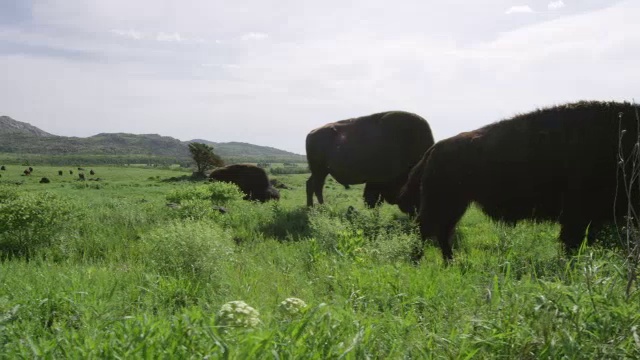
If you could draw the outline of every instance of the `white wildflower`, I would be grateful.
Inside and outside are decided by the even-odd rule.
[[[279,304],[279,310],[286,315],[291,316],[295,316],[299,314],[307,308],[307,304],[302,300],[298,298],[292,298],[288,298],[283,301]]]
[[[223,305],[222,306],[217,315],[219,324],[224,326],[241,327],[245,327],[249,328],[256,327],[260,322],[259,316],[260,316],[259,312],[247,304],[243,301],[237,300],[239,301],[231,301]]]

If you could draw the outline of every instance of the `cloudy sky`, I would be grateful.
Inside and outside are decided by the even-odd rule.
[[[185,140],[200,138],[218,142],[239,141],[270,146],[304,154],[304,138],[311,129],[332,121],[389,110],[408,110],[427,118],[437,140],[539,107],[583,99],[631,101],[640,97],[640,0],[492,0],[480,1],[386,0],[326,1],[271,0],[0,0],[0,114],[32,124],[57,135],[88,136],[103,132],[157,133]]]

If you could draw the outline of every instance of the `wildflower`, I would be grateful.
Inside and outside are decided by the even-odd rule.
[[[286,315],[291,316],[296,316],[302,312],[306,309],[307,305],[304,301],[298,298],[287,298],[279,304],[279,310]]]
[[[222,306],[217,315],[218,323],[225,326],[234,327],[239,327],[252,328],[257,326],[260,322],[259,316],[260,316],[259,312],[252,307],[248,305],[243,301],[237,300],[239,301],[231,301],[223,305]]]

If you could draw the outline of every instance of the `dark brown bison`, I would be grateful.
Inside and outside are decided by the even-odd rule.
[[[79,173],[78,176],[79,176],[79,180],[85,180],[85,176],[84,173]]]
[[[221,181],[236,184],[245,195],[244,200],[256,200],[263,202],[270,200],[279,200],[280,196],[278,191],[270,184],[267,174],[263,169],[253,165],[245,164],[237,164],[215,169],[209,176],[210,181]]]
[[[306,139],[306,152],[311,175],[306,184],[308,206],[312,206],[314,192],[320,204],[324,203],[323,188],[326,177],[330,174],[342,185],[359,184],[365,183],[364,197],[366,205],[373,207],[383,200],[395,205],[398,192],[407,179],[409,171],[420,159],[424,153],[434,142],[431,130],[426,120],[416,114],[399,111],[390,111],[357,118],[349,119],[327,124],[310,132]]]
[[[23,172],[24,176],[28,176],[31,175],[31,171],[29,169],[25,169]]]
[[[95,172],[92,168],[90,171],[90,175],[95,175]]]
[[[63,171],[61,170],[59,170],[58,173],[59,176],[62,176],[63,175]]]
[[[69,170],[69,174],[73,175],[73,170]]]
[[[1,167],[0,165],[0,170],[4,170],[2,171],[6,170],[6,168],[3,164]]]
[[[626,103],[604,102],[580,102],[539,110],[496,123],[440,141],[431,148],[414,168],[399,198],[399,207],[407,213],[419,207],[418,218],[423,243],[428,237],[435,237],[445,259],[452,259],[451,235],[457,223],[469,205],[474,202],[492,219],[509,224],[525,219],[560,222],[561,227],[559,237],[568,251],[573,251],[581,245],[588,227],[590,242],[602,225],[626,214],[628,197],[624,190],[624,177],[619,166],[618,151],[623,155],[627,174],[631,173],[629,157],[637,146],[638,139],[637,106]],[[632,203],[639,204],[640,197],[637,191],[630,195]],[[423,250],[421,246],[413,256],[416,261],[422,257]],[[620,133],[624,134],[619,142]]]
[[[50,181],[47,177],[43,177],[39,182],[40,183],[50,183]]]

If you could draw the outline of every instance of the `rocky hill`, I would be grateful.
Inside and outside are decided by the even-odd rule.
[[[38,155],[51,158],[70,157],[84,159],[101,159],[100,163],[107,162],[110,157],[119,159],[118,163],[125,161],[136,161],[133,159],[148,159],[144,162],[163,160],[159,162],[189,163],[190,159],[188,148],[188,142],[201,142],[206,143],[214,147],[214,152],[222,157],[227,163],[248,162],[306,162],[305,156],[269,147],[237,142],[217,143],[204,140],[193,140],[186,142],[167,136],[152,134],[104,133],[84,138],[59,136],[48,133],[27,123],[17,121],[7,116],[1,116],[0,121],[0,153],[4,154],[25,155]]]
[[[55,136],[42,130],[27,123],[22,122],[15,120],[10,117],[6,116],[0,116],[0,134],[19,134],[30,135],[38,137],[50,137]]]

